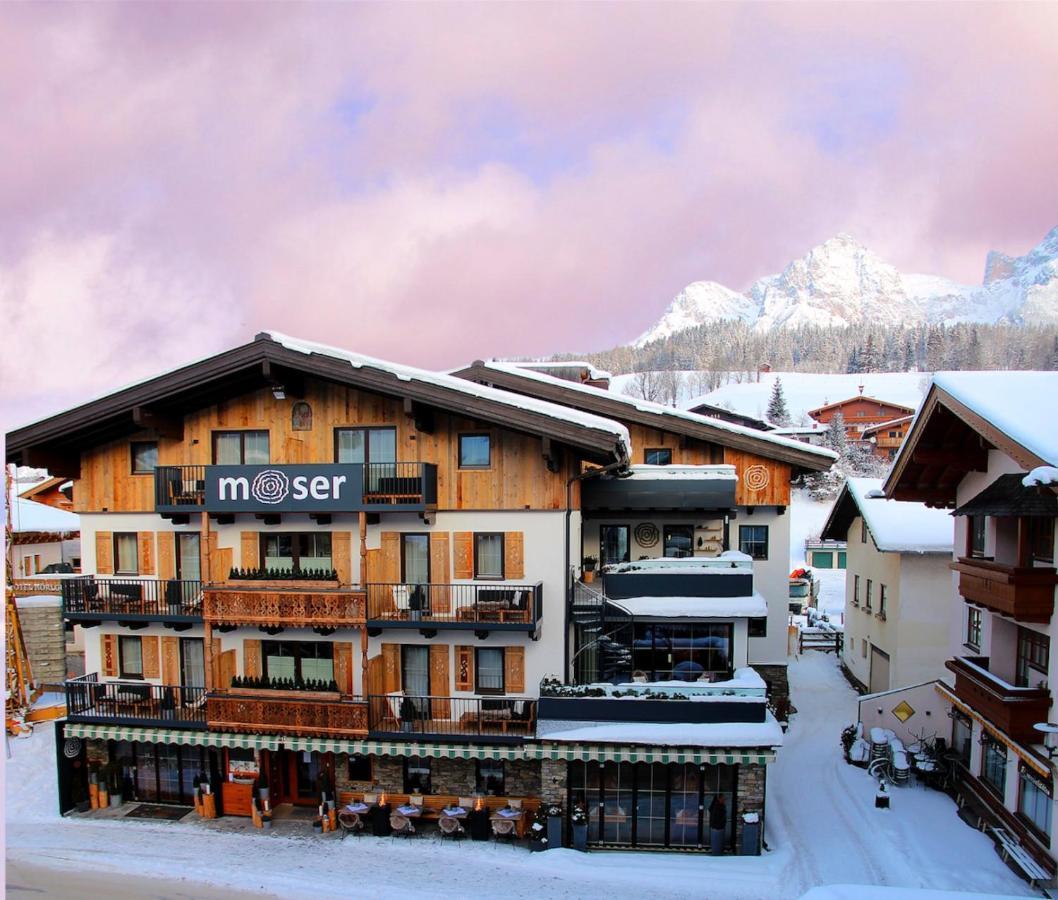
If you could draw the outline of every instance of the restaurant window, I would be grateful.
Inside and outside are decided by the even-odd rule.
[[[348,758],[348,779],[353,782],[374,783],[371,760],[370,756],[362,754],[351,754]]]
[[[663,556],[673,558],[685,558],[693,555],[693,526],[687,525],[673,525],[663,527]]]
[[[969,606],[967,610],[966,644],[974,650],[979,650],[981,641],[982,619],[982,613],[980,609],[975,607]]]
[[[404,760],[403,792],[409,794],[415,793],[424,794],[432,794],[432,780],[431,759],[427,757],[409,757]]]
[[[282,680],[304,683],[313,680],[328,683],[334,680],[333,647],[332,642],[298,641],[262,641],[263,672],[265,677],[271,681]]]
[[[662,623],[636,622],[632,627],[632,670],[646,674],[649,681],[718,681],[730,677],[733,625],[725,623],[702,622],[686,623]]]
[[[335,462],[340,463],[366,464],[371,463],[394,463],[396,459],[396,429],[392,427],[377,427],[373,428],[335,428]]]
[[[983,747],[982,776],[984,783],[996,791],[1002,796],[1004,792],[1007,760],[1006,749],[1004,745],[989,736],[985,740]]]
[[[253,430],[251,431],[213,431],[213,464],[218,465],[260,465],[270,463],[269,446],[269,432],[265,430]]]
[[[970,557],[984,557],[986,540],[985,536],[986,530],[986,517],[980,515],[976,516],[970,516],[968,522],[968,551]]]
[[[1016,676],[1016,687],[1034,687],[1040,681],[1046,679],[1048,674],[1049,640],[1048,636],[1027,628],[1018,627],[1018,635]]]
[[[959,761],[966,767],[970,766],[972,743],[972,720],[967,716],[957,710],[953,712],[952,747]]]
[[[854,579],[853,596],[853,606],[860,606],[860,575],[853,575]]]
[[[332,541],[330,532],[315,532],[301,533],[285,532],[261,535],[261,552],[264,569],[274,571],[290,570],[296,573],[321,570],[329,572],[333,569]]]
[[[139,636],[119,636],[119,659],[120,677],[125,678],[143,678],[142,641]]]
[[[873,583],[872,579],[866,579],[865,606],[865,610],[872,610],[873,587]]]
[[[1055,519],[1047,517],[1034,517],[1029,519],[1030,545],[1034,561],[1053,562],[1054,556],[1055,528]]]
[[[502,796],[506,795],[505,776],[505,764],[503,760],[478,760],[476,766],[476,793],[497,796]]]
[[[474,533],[474,577],[478,579],[491,579],[502,580],[504,576],[504,533]]]
[[[645,450],[645,464],[652,465],[666,466],[672,464],[672,450],[668,448],[649,448]]]
[[[505,692],[504,670],[504,648],[477,648],[475,652],[475,692],[481,694],[501,694]]]
[[[132,474],[153,474],[158,463],[158,447],[157,442],[132,442],[130,446],[131,454],[131,468]]]
[[[601,525],[600,530],[600,565],[603,566],[630,561],[630,527],[626,525]]]
[[[115,574],[138,574],[138,539],[136,533],[114,533],[114,548]]]
[[[481,433],[477,434],[460,434],[458,439],[459,457],[459,468],[488,468],[491,463],[491,439],[489,433]]]
[[[1052,810],[1052,791],[1049,780],[1045,781],[1022,766],[1019,775],[1019,786],[1018,809],[1019,816],[1030,824],[1033,829],[1043,835],[1049,837],[1051,832]]]
[[[739,550],[757,560],[766,560],[768,556],[768,526],[758,525],[740,525],[739,530]]]
[[[887,609],[887,586],[884,584],[879,584],[879,597],[878,616],[882,619],[886,619]]]

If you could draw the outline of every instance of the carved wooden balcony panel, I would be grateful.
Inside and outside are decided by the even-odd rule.
[[[368,731],[368,707],[366,702],[359,700],[342,700],[286,699],[210,694],[207,703],[207,721],[210,730],[258,733],[275,733],[306,736],[355,736],[366,735]]]
[[[256,588],[248,586],[230,587],[208,588],[204,592],[203,615],[205,620],[213,624],[301,627],[327,627],[332,628],[360,626],[365,622],[365,600],[363,592],[337,589]]]

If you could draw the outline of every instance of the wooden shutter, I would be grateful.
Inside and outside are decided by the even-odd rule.
[[[382,581],[382,576],[381,549],[369,549],[366,554],[365,564],[366,572],[361,572],[360,584],[378,583]]]
[[[504,563],[504,576],[506,580],[524,580],[524,559],[523,532],[506,532],[504,539],[505,558]]]
[[[206,661],[210,671],[212,682],[212,688],[216,690],[222,689],[221,684],[221,670],[220,666],[222,653],[222,642],[220,638],[212,638],[211,643],[207,649],[208,656]]]
[[[335,680],[338,686],[339,691],[346,695],[354,693],[353,682],[353,667],[352,663],[353,649],[351,642],[335,642],[333,646]]]
[[[451,708],[449,698],[451,690],[449,676],[449,645],[445,644],[430,645],[429,655],[430,667],[430,694],[438,698],[431,701],[432,718],[446,720],[451,719]]]
[[[366,693],[370,696],[376,696],[385,693],[384,661],[381,654],[372,657],[368,660]]]
[[[101,634],[101,661],[102,675],[115,678],[118,674],[118,656],[117,635],[111,634]]]
[[[159,532],[157,536],[158,562],[158,577],[163,580],[173,579],[176,575],[175,558],[175,548],[176,534],[171,532]]]
[[[236,653],[235,649],[231,649],[220,654],[219,659],[219,670],[218,689],[226,691],[230,688],[232,680],[236,673]]]
[[[240,568],[247,569],[257,569],[260,564],[260,536],[258,532],[252,531],[242,531],[240,537]]]
[[[243,671],[245,676],[250,677],[260,677],[262,674],[262,660],[261,656],[262,650],[261,641],[254,639],[244,639],[243,644]]]
[[[338,575],[339,583],[345,585],[352,584],[352,571],[350,549],[351,544],[349,532],[333,532],[331,536],[332,548],[332,564]]]
[[[450,590],[448,586],[451,580],[450,575],[449,534],[445,532],[430,533],[430,567],[431,581],[435,586],[430,589],[431,612],[435,613],[446,614],[450,612]]]
[[[473,532],[454,532],[453,537],[453,554],[454,576],[455,580],[471,580],[474,576]]]
[[[396,532],[383,532],[381,536],[381,580],[385,583],[399,583],[401,579],[400,550],[400,534]]]
[[[514,646],[504,648],[504,667],[505,693],[521,694],[525,692],[525,652],[524,647]]]
[[[167,685],[177,685],[181,684],[179,662],[180,658],[179,645],[179,638],[166,636],[161,638],[162,676],[163,683]]]
[[[157,679],[161,677],[160,643],[159,636],[148,636],[141,637],[143,674],[145,679]]]
[[[105,532],[96,532],[96,573],[101,574],[113,574],[114,570],[113,551],[113,533],[109,531]]]
[[[474,691],[474,648],[470,646],[456,646],[456,661],[455,690],[460,691]]]
[[[153,575],[155,572],[155,536],[154,532],[138,532],[138,572],[142,575]]]
[[[400,645],[382,643],[383,671],[383,693],[393,693],[401,690]]]

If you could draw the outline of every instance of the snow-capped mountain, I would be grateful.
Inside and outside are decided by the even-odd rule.
[[[1058,228],[1053,229],[1029,254],[1015,258],[993,250],[987,255],[983,282],[980,286],[964,285],[940,276],[902,273],[850,236],[842,234],[811,249],[805,256],[788,264],[781,273],[761,278],[743,294],[711,281],[693,282],[675,297],[660,320],[634,343],[637,347],[708,322],[739,319],[761,330],[796,325],[838,326],[871,323],[883,325],[966,322],[1032,324],[1058,324]]]

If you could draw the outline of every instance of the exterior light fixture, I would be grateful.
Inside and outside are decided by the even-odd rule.
[[[284,400],[286,396],[284,388],[282,385],[275,385],[272,387],[272,391],[273,397],[277,400]]]
[[[1058,724],[1047,722],[1045,723],[1037,723],[1033,725],[1035,731],[1042,733],[1043,743],[1046,749],[1048,757],[1053,759],[1058,753]]]

